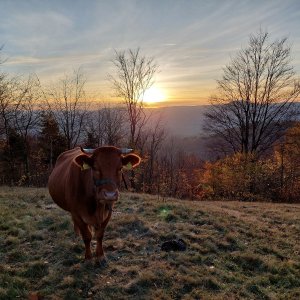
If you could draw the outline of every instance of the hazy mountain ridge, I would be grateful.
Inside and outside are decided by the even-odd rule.
[[[201,105],[197,106],[177,106],[157,108],[147,108],[146,110],[148,114],[151,113],[152,117],[150,121],[153,125],[161,118],[161,123],[166,129],[170,135],[185,137],[198,136],[203,134],[204,116],[205,112],[209,109],[210,105]]]
[[[203,127],[205,120],[205,114],[211,107],[211,105],[199,105],[195,106],[175,106],[156,108],[146,108],[147,113],[151,112],[153,116],[150,121],[151,125],[156,123],[160,117],[162,125],[166,128],[170,135],[185,137],[191,137],[203,135],[205,134]],[[298,116],[294,118],[299,121],[300,115],[299,113],[300,109],[300,101],[292,104],[293,110],[298,112]]]

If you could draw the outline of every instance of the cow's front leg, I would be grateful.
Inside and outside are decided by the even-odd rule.
[[[98,223],[97,227],[96,225],[95,228],[95,234],[97,241],[96,252],[96,256],[99,261],[100,262],[101,262],[105,261],[105,257],[102,244],[104,233],[106,227],[110,219],[112,214],[112,210],[104,210],[103,213],[102,220],[105,219],[104,220],[102,223]],[[104,219],[104,216],[107,217]]]
[[[92,258],[91,245],[92,234],[89,228],[89,226],[80,219],[73,216],[74,226],[75,228],[75,226],[79,228],[81,235],[85,245],[85,259],[88,260]]]
[[[95,233],[97,242],[96,251],[96,256],[97,258],[100,262],[105,261],[105,257],[103,249],[102,241],[103,241],[104,232],[104,228],[100,227],[101,228],[97,228]]]
[[[89,233],[83,237],[83,239],[85,246],[85,258],[86,260],[90,260],[92,258],[91,245],[90,247],[92,236],[91,232],[88,230]]]

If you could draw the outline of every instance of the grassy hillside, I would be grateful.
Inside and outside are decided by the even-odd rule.
[[[84,249],[82,241],[75,237],[69,215],[53,204],[45,189],[33,189],[0,187],[0,299],[27,298],[29,294],[33,300],[37,295],[45,299],[234,299],[300,299],[300,205],[294,205],[230,202],[193,202],[167,199],[163,200],[150,195],[123,194],[116,206],[104,239],[104,246],[108,260],[108,266],[99,266],[92,262],[83,262]],[[188,248],[185,252],[161,252],[160,247],[163,242],[173,238],[181,238],[186,241]]]

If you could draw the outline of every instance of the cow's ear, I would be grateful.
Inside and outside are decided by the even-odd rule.
[[[93,164],[93,162],[92,158],[84,154],[82,154],[77,156],[76,156],[74,160],[75,164],[79,166],[82,169],[80,170],[85,170],[91,168]]]
[[[127,155],[122,157],[122,160],[123,168],[129,170],[136,167],[140,164],[141,160],[141,159],[138,155],[134,154],[129,154]]]

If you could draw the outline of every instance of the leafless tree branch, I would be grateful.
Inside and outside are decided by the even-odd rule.
[[[253,153],[259,154],[271,146],[272,143],[282,136],[288,122],[292,117],[293,105],[300,93],[300,87],[299,80],[295,75],[294,69],[291,65],[291,48],[287,43],[286,37],[280,40],[270,41],[268,32],[259,31],[258,34],[250,36],[249,43],[247,47],[239,51],[227,66],[223,70],[223,75],[222,79],[217,81],[218,87],[217,95],[211,98],[212,109],[206,114],[206,127],[211,132],[221,137],[225,142],[229,144],[234,152]]]

